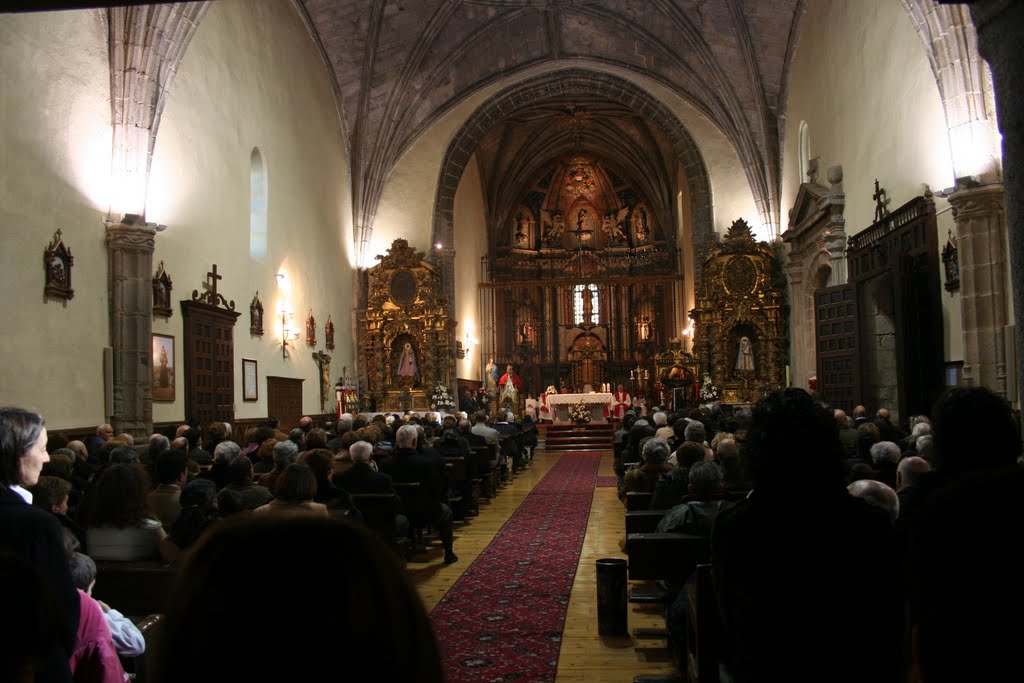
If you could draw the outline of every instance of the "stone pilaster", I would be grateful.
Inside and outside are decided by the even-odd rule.
[[[155,229],[140,222],[136,223],[126,218],[127,222],[107,223],[106,242],[108,250],[108,281],[110,309],[110,336],[113,349],[113,411],[111,422],[116,432],[127,432],[137,436],[148,436],[152,431],[152,361],[151,356],[153,255],[155,244]]]
[[[984,386],[1006,397],[1007,357],[1004,339],[1004,328],[1008,322],[1010,292],[1006,289],[1008,261],[1006,248],[1007,230],[1004,206],[1004,189],[1000,183],[974,187],[960,187],[949,197],[957,227],[957,240],[961,287],[961,307],[963,319],[964,364],[962,382],[969,386]]]
[[[831,271],[829,276],[828,287],[846,284],[848,279],[846,255],[847,237],[845,230],[846,221],[844,216],[845,204],[845,196],[843,186],[843,170],[841,164],[828,168],[827,176],[830,186],[826,201],[828,216],[825,226],[825,248],[829,254]]]
[[[1003,136],[1003,181],[1006,193],[1006,221],[1009,228],[1010,273],[1016,326],[1017,392],[1018,402],[1024,397],[1024,372],[1020,372],[1024,358],[1024,335],[1019,331],[1024,323],[1024,95],[1020,87],[1024,74],[1024,61],[1020,57],[1020,47],[1024,42],[1024,3],[1013,0],[981,0],[970,5],[971,15],[977,29],[979,53],[986,59],[992,72],[999,129]]]

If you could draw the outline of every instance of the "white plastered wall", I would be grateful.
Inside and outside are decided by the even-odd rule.
[[[0,15],[0,110],[2,117],[0,132],[0,270],[4,279],[4,294],[0,299],[0,327],[3,343],[0,379],[4,405],[17,405],[42,412],[50,430],[103,423],[102,349],[108,344],[107,252],[103,236],[111,155],[110,96],[106,27],[101,10]],[[75,260],[72,275],[73,299],[65,303],[44,300],[43,252],[59,228]]]
[[[353,252],[349,180],[341,131],[327,72],[305,28],[291,4],[283,0],[255,3],[226,0],[212,3],[186,52],[163,115],[154,156],[146,218],[169,226],[157,236],[154,264],[163,261],[175,284],[172,318],[154,320],[153,332],[172,335],[177,339],[177,401],[154,404],[154,421],[179,421],[184,415],[181,301],[201,286],[214,262],[223,278],[218,288],[242,312],[234,329],[236,418],[267,417],[266,377],[271,376],[303,378],[303,412],[320,413],[319,374],[311,353],[322,350],[332,355],[332,383],[325,411],[334,412],[333,384],[345,365],[353,367],[351,324]],[[266,257],[259,261],[249,258],[250,155],[255,146],[262,152],[268,187],[268,244]],[[242,401],[241,358],[258,360],[258,401]],[[286,359],[282,358],[280,306],[293,310],[292,324],[302,332]],[[264,336],[250,336],[249,305],[257,290],[264,307]],[[311,309],[317,323],[317,345],[311,349],[305,342],[305,319]],[[329,314],[335,326],[335,351],[326,351],[324,329]],[[287,277],[280,286],[274,277],[279,271]]]
[[[953,171],[945,119],[934,77],[922,44],[898,0],[848,0],[809,3],[792,67],[784,135],[782,192],[783,226],[799,189],[799,125],[804,120],[809,128],[812,157],[819,157],[820,182],[827,185],[826,172],[830,166],[843,165],[847,231],[850,236],[868,227],[874,220],[874,181],[876,177],[890,199],[889,209],[895,209],[922,193],[926,183],[934,192],[953,185]],[[959,294],[950,295],[943,290],[944,358],[957,361],[963,358]],[[936,197],[940,250],[953,223],[946,201]]]
[[[458,323],[456,330],[456,339],[462,342],[467,352],[465,358],[456,362],[456,374],[458,378],[474,380],[481,377],[481,341],[484,324],[480,318],[479,293],[481,258],[487,255],[488,242],[486,225],[485,204],[480,174],[476,155],[471,155],[455,194],[453,214],[454,233],[457,237],[455,246],[455,312]]]

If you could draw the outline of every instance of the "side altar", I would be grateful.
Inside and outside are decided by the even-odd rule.
[[[609,393],[588,393],[586,394],[551,394],[547,396],[547,403],[552,412],[552,416],[554,424],[568,424],[572,422],[568,415],[569,407],[581,402],[590,410],[591,422],[598,423],[606,423],[605,412],[606,408],[610,409],[613,402],[613,395]]]

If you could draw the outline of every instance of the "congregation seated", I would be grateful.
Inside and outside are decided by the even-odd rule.
[[[748,497],[721,510],[714,523],[711,539],[714,580],[726,641],[725,658],[735,682],[766,680],[768,670],[773,680],[883,682],[900,680],[903,627],[903,603],[895,531],[886,513],[848,494],[842,470],[843,453],[833,413],[798,388],[772,393],[755,406],[741,453],[754,488]],[[859,586],[871,587],[871,610],[866,609]]]
[[[894,490],[886,484],[876,479],[862,479],[853,482],[846,487],[850,495],[863,500],[868,504],[884,510],[894,524],[899,516],[899,500]]]
[[[181,512],[171,528],[166,539],[162,543],[164,557],[173,562],[179,558],[181,553],[191,547],[211,525],[221,519],[221,512],[214,503],[217,492],[214,482],[208,479],[198,477],[184,485],[180,495]]]
[[[667,462],[669,453],[668,445],[666,440],[651,436],[644,444],[641,456],[643,465],[626,472],[623,481],[623,486],[619,493],[619,498],[624,500],[626,495],[631,492],[646,492],[653,493],[661,476],[671,471],[673,467]]]
[[[254,514],[267,514],[288,516],[309,514],[327,517],[328,513],[327,505],[313,501],[317,491],[317,484],[316,477],[310,467],[303,463],[292,463],[285,468],[278,480],[275,497],[271,501],[254,509]]]
[[[896,470],[902,454],[899,446],[895,442],[882,440],[872,445],[869,452],[871,457],[871,464],[875,472],[877,480],[892,488],[896,486]]]
[[[683,502],[683,498],[689,493],[689,470],[698,463],[705,461],[705,452],[702,444],[691,441],[684,441],[680,447],[669,457],[670,469],[657,480],[653,493],[650,509],[669,509]],[[675,465],[670,465],[674,457]]]
[[[151,511],[160,521],[165,531],[169,531],[181,513],[180,496],[182,486],[187,482],[187,465],[186,458],[179,452],[173,451],[161,454],[156,460],[155,467],[157,486],[147,496],[147,503]]]
[[[202,474],[214,482],[218,490],[222,489],[230,483],[229,468],[229,463],[237,456],[241,454],[241,447],[234,441],[227,440],[219,443],[214,450],[214,461],[209,470]]]
[[[309,466],[314,475],[317,485],[313,501],[326,505],[330,516],[347,517],[359,517],[359,513],[352,501],[350,494],[346,491],[336,487],[332,481],[333,469],[333,455],[325,447],[304,451],[300,456],[299,461]]]
[[[145,652],[145,639],[133,622],[111,606],[93,598],[93,589],[96,583],[97,569],[95,562],[89,556],[76,551],[69,555],[69,568],[74,584],[80,592],[80,601],[83,606],[81,624],[92,618],[94,623],[85,627],[85,638],[81,625],[77,651],[80,659],[79,666],[88,667],[88,676],[73,664],[73,672],[77,680],[111,680],[104,676],[111,675],[124,674],[118,657],[135,657]],[[93,616],[98,608],[107,627],[105,633],[97,620]]]
[[[141,464],[111,464],[103,472],[89,493],[85,502],[86,537],[90,556],[97,560],[125,561],[162,560],[161,543],[166,535],[159,520],[152,515],[147,506],[147,496],[150,490],[149,478]]]
[[[392,477],[394,482],[419,483],[423,505],[421,510],[405,510],[412,524],[427,522],[437,527],[444,549],[444,564],[452,564],[458,560],[453,550],[453,519],[452,512],[446,501],[447,487],[444,480],[444,460],[432,449],[417,450],[419,437],[418,428],[410,423],[399,428],[396,434],[396,448],[392,455],[381,463],[381,470]]]
[[[917,482],[921,475],[931,470],[931,466],[928,461],[918,456],[909,456],[903,458],[897,466],[896,481],[897,482],[896,491],[901,508],[905,507],[904,501],[909,497],[913,495],[913,487]]]
[[[199,542],[182,567],[171,593],[156,667],[161,682],[219,683],[223,681],[331,681],[336,680],[440,683],[444,680],[438,648],[422,601],[390,550],[369,532],[355,525],[314,515],[286,516],[255,514],[221,522]],[[252,649],[259,630],[273,629],[273,639],[256,651]],[[273,599],[260,599],[267,592],[268,577],[272,578]]]
[[[240,454],[231,461],[228,468],[229,484],[222,490],[231,491],[239,495],[243,509],[252,510],[270,501],[273,495],[267,488],[257,484],[253,480],[253,465],[247,456]]]
[[[259,481],[259,485],[265,487],[272,493],[276,493],[276,484],[279,477],[286,467],[296,461],[299,450],[299,446],[291,439],[275,443],[273,449],[273,458],[274,466],[272,470],[261,475]]]
[[[689,500],[672,507],[658,523],[656,531],[660,533],[684,533],[705,536],[710,536],[713,521],[722,507],[724,500],[722,496],[724,479],[721,468],[715,463],[710,461],[700,461],[688,469],[688,482]]]

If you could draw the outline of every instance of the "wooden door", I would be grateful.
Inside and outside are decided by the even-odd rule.
[[[268,416],[279,420],[279,429],[286,432],[298,426],[299,421],[303,414],[302,397],[302,379],[271,376],[267,376],[267,385]]]
[[[182,306],[184,322],[184,346],[185,392],[186,398],[185,413],[187,421],[204,425],[214,421],[234,422],[234,378],[233,329],[239,313],[195,302],[184,302]]]
[[[833,408],[839,408],[851,413],[860,400],[861,388],[859,353],[860,342],[859,337],[857,287],[853,283],[815,290],[815,336],[817,356],[817,387],[821,398]]]

